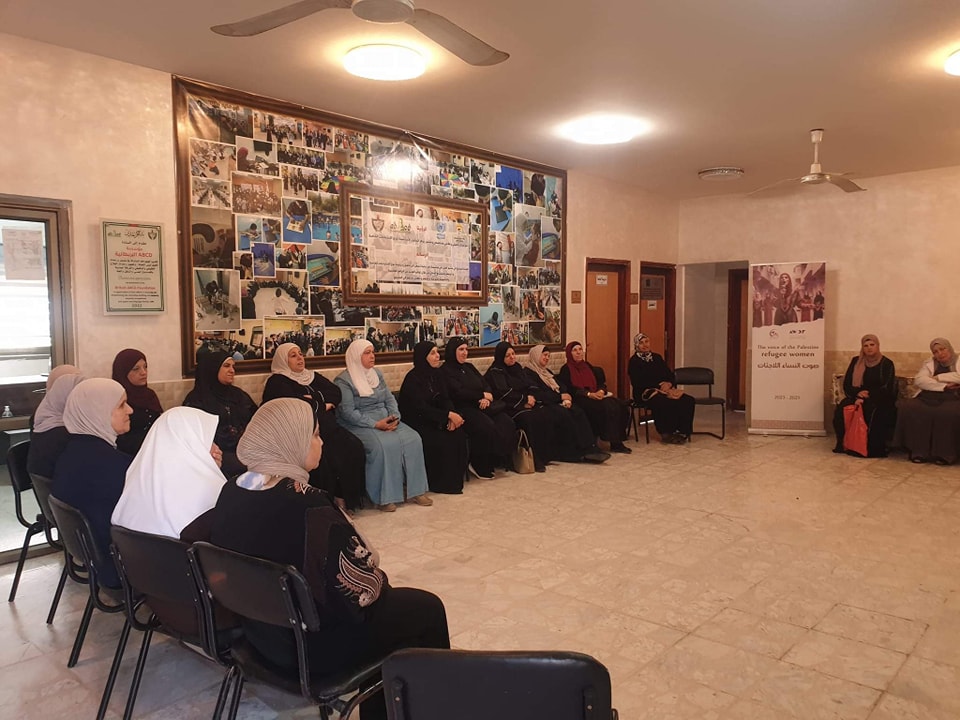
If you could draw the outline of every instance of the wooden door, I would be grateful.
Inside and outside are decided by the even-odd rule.
[[[674,367],[675,287],[675,266],[656,263],[641,263],[639,330],[650,338],[652,351],[662,355],[669,366]]]
[[[626,363],[625,358],[629,353],[626,338],[629,330],[627,316],[627,293],[629,285],[629,264],[624,261],[593,262],[588,259],[585,290],[586,318],[584,345],[587,359],[592,365],[602,367],[606,376],[608,390],[618,396],[628,387],[625,383]]]
[[[728,405],[731,409],[744,410],[746,397],[746,357],[751,324],[749,314],[752,310],[749,282],[749,274],[747,269],[735,269],[728,272],[727,347],[727,356],[726,397]]]

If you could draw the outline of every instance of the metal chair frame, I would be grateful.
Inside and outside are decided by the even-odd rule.
[[[722,440],[725,438],[726,405],[726,400],[722,398],[713,396],[712,389],[714,382],[714,374],[711,368],[690,366],[675,369],[676,385],[691,386],[708,386],[708,397],[694,397],[697,406],[719,406],[721,410],[722,431],[719,435],[710,431],[693,431],[693,434],[710,435]]]

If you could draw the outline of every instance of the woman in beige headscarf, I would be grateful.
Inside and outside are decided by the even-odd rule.
[[[840,453],[844,452],[843,440],[845,432],[844,417],[844,407],[859,403],[862,407],[864,419],[868,427],[868,457],[884,457],[887,453],[886,445],[895,426],[897,413],[896,404],[898,388],[894,363],[881,353],[878,336],[871,334],[862,336],[860,354],[851,359],[843,381],[844,398],[836,407],[833,422],[837,441],[833,452]]]
[[[323,448],[311,406],[295,398],[281,398],[265,402],[252,418],[237,448],[238,456],[249,470],[224,486],[214,510],[211,542],[231,550],[295,567],[306,576],[323,621],[321,630],[308,636],[307,643],[311,670],[319,675],[347,672],[370,659],[404,647],[450,647],[445,612],[440,599],[425,591],[407,588],[389,588],[375,551],[327,493],[308,484],[310,470],[318,465]],[[282,667],[297,666],[296,650],[289,630],[242,620],[248,641],[265,657]],[[361,719],[386,718],[382,692],[361,705]]]
[[[958,372],[958,358],[950,342],[940,336],[930,342],[932,357],[924,362],[914,378],[914,385],[918,394],[913,398],[899,402],[896,428],[894,434],[894,446],[906,449],[913,462],[920,463],[931,460],[940,464],[952,464],[960,455],[960,374]]]
[[[70,436],[64,424],[63,415],[68,397],[75,387],[85,379],[80,373],[60,374],[48,388],[35,414],[30,436],[30,444],[27,467],[28,472],[48,479],[52,478],[57,459],[65,448]]]

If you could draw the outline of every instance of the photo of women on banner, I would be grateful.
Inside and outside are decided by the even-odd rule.
[[[240,329],[241,325],[240,300],[240,285],[239,272],[230,270],[194,269],[194,292],[195,332],[203,332]]]
[[[824,317],[826,268],[823,262],[801,262],[751,265],[753,299],[751,336],[752,340],[751,407],[749,433],[824,435],[823,407],[825,322]]]

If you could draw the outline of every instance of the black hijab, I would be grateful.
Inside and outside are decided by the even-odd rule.
[[[193,400],[205,409],[215,405],[227,405],[238,402],[245,392],[231,385],[225,385],[219,381],[218,374],[223,362],[231,355],[222,351],[197,354],[197,364],[194,389],[190,394]]]
[[[427,359],[428,355],[437,345],[430,341],[423,341],[418,343],[414,346],[413,353],[413,362],[415,371],[425,374],[435,372],[438,368],[431,367]]]
[[[448,362],[450,365],[451,369],[458,368],[462,365],[456,358],[456,350],[462,345],[466,345],[467,343],[465,339],[461,337],[450,338],[446,344],[444,353],[445,367]]]

